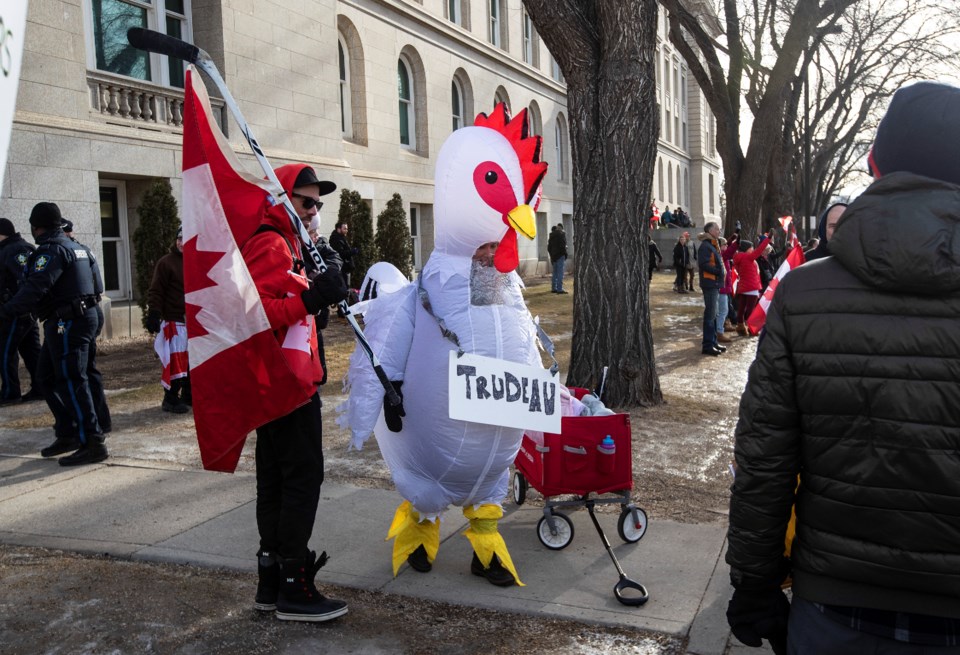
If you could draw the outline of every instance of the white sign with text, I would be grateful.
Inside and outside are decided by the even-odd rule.
[[[23,49],[26,23],[27,0],[0,0],[0,184],[2,184],[5,170],[11,135]]]
[[[454,419],[500,426],[554,433],[560,433],[561,418],[559,375],[554,376],[547,370],[503,360],[468,354],[458,357],[456,351],[450,351],[448,374],[449,416]]]

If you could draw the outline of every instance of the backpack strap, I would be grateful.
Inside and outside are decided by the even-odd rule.
[[[279,235],[286,244],[291,253],[293,272],[298,275],[305,267],[305,264],[303,260],[297,257],[296,252],[292,244],[281,230],[269,224],[261,224],[254,233],[255,235],[267,232],[273,232]]]

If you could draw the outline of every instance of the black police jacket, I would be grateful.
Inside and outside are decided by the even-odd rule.
[[[35,250],[34,246],[25,240],[18,233],[0,242],[0,304],[10,300],[16,293],[24,278],[25,267],[30,256]]]
[[[103,290],[103,283],[97,262],[87,247],[71,239],[58,229],[44,233],[37,238],[38,246],[27,261],[24,281],[13,298],[0,307],[0,318],[7,318],[35,312],[43,321],[59,313],[66,318],[66,308],[78,306],[76,301],[82,301],[86,307],[94,306]]]

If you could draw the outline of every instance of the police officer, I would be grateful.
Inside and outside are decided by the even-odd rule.
[[[97,347],[96,338],[90,343],[87,371],[88,381],[95,406],[100,426],[104,434],[111,433],[112,419],[107,405],[103,388],[102,375],[96,366]],[[98,296],[103,294],[103,284],[100,276],[98,264],[89,249],[85,247],[90,257],[90,261],[96,275],[95,280]],[[74,225],[69,219],[63,218],[61,225],[64,235],[73,241],[79,243],[73,235]],[[99,336],[105,323],[105,318],[99,302],[96,307],[98,321],[97,336]]]
[[[42,398],[35,380],[36,367],[41,349],[38,326],[35,318],[27,312],[20,316],[0,319],[0,406]],[[23,279],[27,261],[35,248],[17,233],[11,221],[0,217],[0,303],[10,300],[16,293]],[[31,379],[31,390],[22,397],[18,369],[21,356]]]
[[[40,453],[48,457],[76,450],[73,454],[58,460],[63,467],[104,461],[108,455],[88,380],[88,358],[100,324],[97,307],[103,289],[99,269],[87,248],[65,236],[61,228],[62,218],[58,205],[42,201],[33,207],[30,218],[31,230],[38,247],[28,260],[25,281],[14,297],[0,308],[0,319],[20,315],[34,309],[44,323],[44,349],[38,365],[38,378],[43,381],[44,393],[55,419],[56,441]],[[45,381],[52,377],[55,382],[53,391]]]

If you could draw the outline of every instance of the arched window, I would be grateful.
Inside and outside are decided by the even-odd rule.
[[[469,76],[463,68],[458,68],[454,73],[452,81],[451,93],[454,97],[459,90],[461,127],[472,125],[474,114],[474,104],[473,91]]]
[[[413,83],[409,65],[402,56],[398,61],[398,83],[400,144],[410,148],[416,148],[416,121]]]
[[[458,81],[455,77],[451,82],[451,95],[452,117],[452,128],[454,131],[465,126],[464,117],[464,105],[463,92]]]
[[[658,193],[657,197],[660,199],[665,199],[664,190],[663,161],[658,159]]]
[[[341,126],[343,137],[361,145],[367,145],[366,99],[364,70],[365,64],[364,53],[358,32],[352,22],[345,16],[337,15],[339,73],[341,110]]]
[[[555,136],[556,142],[555,146],[558,181],[568,181],[567,166],[568,153],[567,138],[567,128],[565,119],[563,114],[558,114],[555,129]]]
[[[539,107],[536,101],[531,101],[528,110],[528,130],[530,135],[542,135],[542,119]]]
[[[428,136],[428,115],[426,77],[422,59],[414,47],[407,45],[402,48],[397,62],[398,98],[398,118],[400,143],[402,147],[422,156],[428,156],[429,151]]]
[[[350,61],[346,54],[347,50],[342,39],[338,34],[339,85],[341,116],[341,128],[343,136],[346,138],[352,137],[352,123],[350,77]]]
[[[510,101],[509,96],[503,86],[499,86],[496,90],[494,96],[494,108],[498,104],[502,103],[506,105],[509,111],[510,107]]]
[[[673,167],[669,162],[667,166],[668,176],[668,192],[667,199],[669,203],[674,203],[673,190]]]

